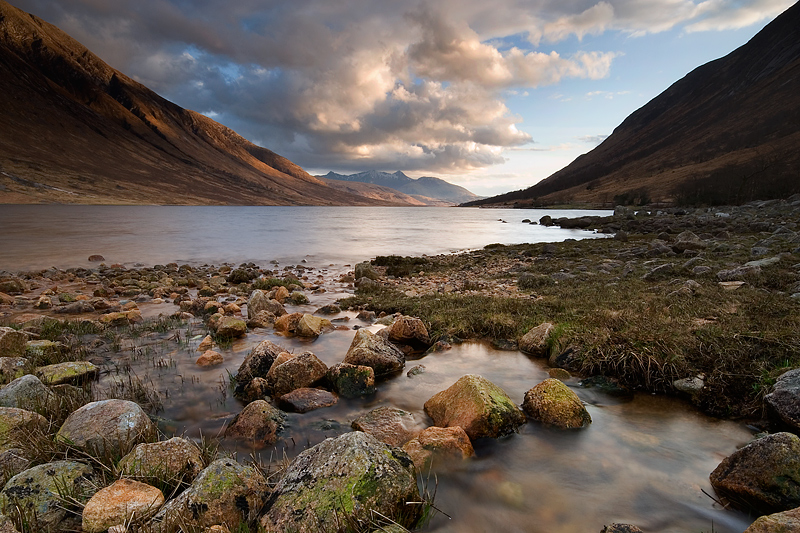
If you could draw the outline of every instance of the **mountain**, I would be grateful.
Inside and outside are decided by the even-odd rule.
[[[331,188],[348,193],[380,201],[386,205],[409,206],[452,205],[452,204],[436,200],[430,199],[432,203],[427,203],[419,199],[401,192],[395,189],[370,183],[345,181],[318,177]]]
[[[444,202],[450,205],[464,203],[481,198],[464,188],[435,177],[423,177],[416,179],[410,178],[400,171],[390,173],[371,170],[365,172],[349,175],[338,174],[331,171],[323,177],[333,180],[368,183],[391,188],[414,197],[428,205],[440,205]]]
[[[0,163],[0,203],[232,204],[279,205],[376,205],[386,203],[331,188],[284,157],[247,141],[231,130],[198,113],[181,108],[114,69],[61,30],[0,0]]]
[[[568,166],[532,187],[468,204],[474,205],[582,203],[607,206],[615,203],[712,204],[736,204],[752,200],[785,197],[800,191],[800,25],[800,3],[796,3],[770,23],[747,43],[730,54],[697,68],[624,120],[604,142],[590,152],[579,157]]]

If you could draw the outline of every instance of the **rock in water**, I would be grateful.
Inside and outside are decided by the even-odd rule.
[[[744,533],[790,533],[800,531],[800,507],[792,510],[759,517]]]
[[[424,430],[402,447],[410,456],[419,470],[426,471],[434,457],[446,460],[451,459],[463,460],[474,455],[474,449],[468,436],[462,428],[458,426],[440,428],[434,426]]]
[[[449,388],[436,394],[424,404],[425,412],[433,419],[436,426],[444,427],[461,426],[472,440],[481,437],[499,437],[513,432],[525,422],[525,415],[521,411],[501,388],[480,376],[470,374],[462,377]]]
[[[332,323],[329,320],[309,314],[304,314],[299,320],[294,332],[296,336],[311,338],[315,338],[322,334],[324,331],[333,329]]]
[[[109,486],[98,491],[86,504],[82,513],[82,530],[87,533],[101,533],[113,526],[129,523],[132,519],[145,520],[151,517],[164,502],[163,493],[158,488],[139,482],[127,479],[119,479]]]
[[[296,389],[310,387],[326,376],[328,370],[326,365],[312,352],[306,352],[272,368],[268,374],[267,380],[271,388],[274,397],[279,397]]]
[[[763,513],[770,513],[789,510],[800,506],[800,438],[791,433],[775,433],[754,441],[725,458],[710,476],[711,484],[717,492],[742,509],[755,509]]]
[[[405,356],[400,350],[379,336],[365,329],[360,329],[356,333],[343,362],[348,364],[368,366],[373,369],[376,377],[386,376],[401,371],[405,364]]]
[[[327,376],[334,389],[338,394],[347,398],[354,398],[374,394],[375,390],[375,376],[374,371],[370,366],[354,365],[346,363],[339,363],[329,368]]]
[[[289,411],[303,413],[318,409],[335,405],[338,401],[337,396],[329,391],[313,388],[298,388],[278,398],[278,402],[281,407]]]
[[[418,433],[422,428],[411,413],[398,408],[387,406],[380,406],[361,416],[352,422],[352,428],[369,434],[381,441],[392,446],[401,447]]]
[[[291,463],[270,499],[266,513],[261,520],[261,526],[270,531],[292,531],[298,533],[314,533],[327,530],[331,525],[351,520],[355,523],[369,523],[376,512],[406,527],[413,527],[421,512],[422,505],[407,505],[407,502],[420,502],[414,466],[408,455],[400,449],[393,448],[362,432],[351,432],[334,439],[329,439],[303,452]]]
[[[784,373],[779,377],[774,385],[772,392],[764,397],[767,404],[778,416],[782,421],[794,429],[795,431],[800,430],[800,369],[795,369]]]
[[[239,368],[236,375],[236,386],[234,392],[234,397],[241,398],[248,384],[255,378],[265,378],[277,356],[286,350],[284,348],[268,340],[264,340],[254,347],[242,363]]]
[[[432,344],[427,330],[423,322],[418,318],[407,316],[400,316],[389,326],[388,339],[391,341],[399,344],[408,345],[415,349],[425,349]]]
[[[87,404],[70,414],[56,435],[56,439],[73,445],[91,453],[100,453],[118,454],[125,453],[138,443],[149,440],[155,433],[155,427],[147,415],[137,403],[128,400],[110,399]]]
[[[248,404],[230,423],[225,432],[226,437],[243,439],[262,447],[272,444],[277,440],[277,435],[281,430],[285,417],[282,412],[263,400],[257,400]]]
[[[218,459],[202,471],[189,488],[163,506],[151,522],[154,531],[163,533],[200,530],[214,526],[224,525],[231,529],[235,528],[238,524],[255,520],[265,501],[269,491],[268,484],[261,474],[253,468],[242,465],[231,459]]]
[[[526,392],[524,398],[523,409],[528,416],[546,424],[562,428],[581,428],[591,423],[591,417],[576,393],[558,379],[548,378]]]
[[[549,322],[545,322],[528,331],[518,342],[520,350],[527,354],[539,357],[547,357],[548,353],[548,341],[550,336],[555,329],[555,325]]]
[[[56,461],[39,465],[24,471],[10,479],[0,493],[0,506],[7,509],[12,503],[19,506],[24,516],[29,517],[34,521],[30,526],[43,531],[58,531],[58,524],[63,520],[67,513],[62,496],[65,492],[78,498],[91,496],[96,489],[92,489],[92,468],[86,464],[72,461]]]

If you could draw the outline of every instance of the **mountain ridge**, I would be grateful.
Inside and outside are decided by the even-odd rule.
[[[332,171],[321,177],[330,180],[367,183],[391,188],[415,198],[429,205],[439,205],[444,202],[454,205],[481,198],[465,188],[435,177],[410,178],[401,171],[391,173],[373,170],[347,175],[339,174]]]
[[[796,177],[800,172],[800,63],[800,3],[796,3],[775,19],[745,44],[723,57],[699,66],[621,122],[600,145],[542,181],[524,190],[515,191],[465,205],[525,205],[579,203],[606,206],[618,203],[703,204],[741,203],[752,200],[787,196],[800,191]]]
[[[212,119],[172,103],[109,65],[59,28],[0,0],[0,108],[0,139],[0,203],[208,204],[289,205],[384,205],[382,201],[353,195],[330,187],[284,157],[252,143]]]

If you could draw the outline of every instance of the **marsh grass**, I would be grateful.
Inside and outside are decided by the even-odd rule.
[[[692,400],[711,415],[731,417],[761,414],[764,396],[782,371],[800,366],[800,303],[787,295],[800,281],[799,256],[788,254],[746,281],[739,290],[724,290],[712,274],[752,260],[749,251],[760,235],[745,235],[704,253],[701,264],[712,267],[712,273],[695,279],[690,270],[682,267],[688,257],[651,257],[646,253],[653,236],[632,236],[629,243],[605,239],[558,243],[554,254],[542,254],[545,245],[492,246],[470,254],[429,258],[426,271],[455,275],[468,269],[471,286],[480,286],[485,280],[519,278],[519,297],[502,297],[485,294],[441,293],[409,297],[396,288],[384,285],[367,290],[359,289],[354,297],[341,301],[342,306],[364,307],[379,312],[408,314],[422,318],[433,337],[444,334],[487,339],[519,338],[532,327],[548,320],[558,325],[548,344],[552,356],[569,347],[579,347],[580,374],[612,376],[628,387],[654,392],[674,393],[673,380],[703,374],[707,386]],[[674,265],[671,273],[657,280],[642,279],[652,268],[667,263]],[[689,278],[701,284],[691,291],[678,291]],[[480,274],[497,263],[514,265],[513,270],[497,268],[491,273]],[[555,282],[553,273],[570,272],[575,278]],[[610,273],[598,268],[607,263]]]

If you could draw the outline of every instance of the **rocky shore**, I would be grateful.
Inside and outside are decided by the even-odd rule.
[[[610,238],[513,246],[492,245],[474,252],[432,257],[380,257],[341,273],[304,266],[255,265],[122,267],[93,256],[98,268],[0,274],[0,367],[1,521],[10,530],[171,531],[192,529],[290,531],[404,531],[424,525],[436,506],[419,475],[433,463],[470,460],[475,440],[503,438],[530,420],[564,431],[581,431],[593,422],[583,402],[562,380],[581,375],[581,384],[624,395],[637,390],[680,395],[707,412],[728,417],[747,417],[765,433],[723,461],[711,474],[711,483],[726,504],[762,515],[748,532],[777,531],[797,522],[800,479],[800,406],[800,198],[721,209],[648,211],[619,208],[612,217],[514,221],[596,229]],[[432,391],[424,406],[429,422],[424,426],[400,408],[381,406],[351,422],[354,431],[312,446],[274,471],[256,463],[241,463],[201,440],[166,434],[154,422],[159,400],[142,384],[102,391],[96,381],[115,356],[98,348],[121,337],[177,330],[187,322],[201,324],[208,336],[199,343],[195,365],[209,368],[224,361],[218,346],[262,330],[310,340],[349,325],[335,318],[344,309],[375,328],[353,328],[352,343],[340,362],[328,366],[311,351],[296,353],[269,339],[258,342],[240,364],[230,386],[243,408],[226,426],[222,438],[264,449],[286,434],[286,412],[304,413],[335,404],[339,398],[367,397],[400,375],[424,372],[422,364],[406,369],[406,362],[445,349],[464,338],[479,338],[547,362],[551,376],[517,399],[470,369],[444,390]],[[308,306],[329,292],[355,294],[308,312]],[[638,531],[634,525],[611,524],[604,531]]]

